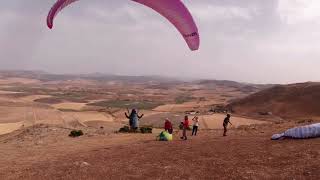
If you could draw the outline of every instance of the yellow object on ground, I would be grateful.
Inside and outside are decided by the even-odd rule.
[[[173,139],[173,138],[172,134],[171,134],[166,131],[162,131],[158,137],[159,137],[159,141],[172,141]]]

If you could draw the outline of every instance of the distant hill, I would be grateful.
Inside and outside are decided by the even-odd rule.
[[[302,117],[307,117],[320,116],[320,83],[309,82],[307,83],[294,84],[286,85],[280,85],[272,87],[251,95],[239,100],[237,100],[228,105],[232,110],[238,114],[249,115],[256,115],[271,114],[285,118]]]
[[[201,80],[195,82],[200,85],[209,89],[220,87],[227,87],[237,89],[242,92],[245,93],[254,93],[259,91],[263,89],[269,88],[275,85],[270,84],[258,84],[242,83],[233,81],[223,80]]]
[[[84,74],[54,74],[48,73],[41,71],[28,71],[24,70],[10,71],[6,71],[2,70],[1,72],[0,70],[0,76],[6,78],[23,78],[36,79],[44,82],[51,81],[59,81],[76,80],[81,79],[85,80],[102,81],[118,81],[124,83],[145,83],[150,82],[148,83],[157,82],[165,83],[172,82],[180,82],[174,78],[170,78],[158,76],[130,76],[120,75],[104,74],[100,73]]]
[[[75,83],[92,84],[106,84],[110,83],[114,84],[141,85],[145,85],[145,88],[156,89],[171,89],[176,88],[179,86],[186,86],[193,87],[194,89],[213,90],[219,89],[229,91],[234,91],[241,92],[245,95],[252,94],[273,85],[262,85],[245,83],[241,83],[233,81],[219,80],[209,80],[187,81],[179,80],[175,78],[166,77],[160,76],[134,76],[118,75],[98,73],[84,74],[54,74],[48,73],[41,71],[30,71],[22,70],[10,71],[6,71],[0,70],[0,77],[5,78],[23,78],[39,80],[43,83],[48,83],[71,84]]]

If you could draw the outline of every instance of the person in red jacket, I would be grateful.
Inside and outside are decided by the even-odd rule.
[[[188,116],[185,116],[184,121],[182,124],[183,124],[183,137],[182,135],[181,139],[187,140],[187,133],[186,132],[189,127],[189,123]]]
[[[173,132],[173,129],[172,124],[168,118],[166,118],[165,122],[165,126],[164,127],[165,131],[166,131],[170,134],[174,133]]]

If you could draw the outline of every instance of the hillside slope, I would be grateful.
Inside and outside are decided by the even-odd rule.
[[[315,83],[309,82],[305,83],[286,85],[281,85],[270,88],[251,95],[245,98],[232,102],[229,106],[235,113],[245,115],[256,115],[265,113],[270,112],[274,115],[279,116],[284,118],[301,117],[309,117],[320,116],[320,83]]]

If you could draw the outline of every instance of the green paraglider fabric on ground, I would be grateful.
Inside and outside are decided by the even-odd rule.
[[[162,131],[158,137],[159,139],[157,140],[162,141],[172,141],[173,139],[173,138],[172,134],[171,134],[166,131]]]

